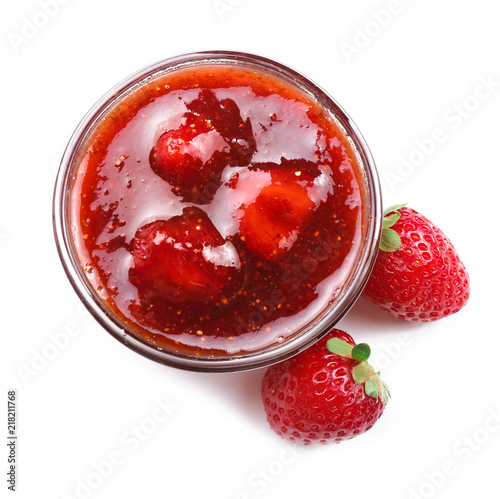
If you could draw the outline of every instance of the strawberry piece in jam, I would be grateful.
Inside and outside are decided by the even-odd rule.
[[[150,154],[150,165],[154,172],[172,185],[173,192],[181,196],[186,200],[203,204],[210,201],[221,182],[220,176],[225,164],[224,159],[225,155],[224,150],[228,148],[227,144],[219,133],[204,121],[196,120],[191,116],[187,124],[176,130],[167,131],[160,136]],[[209,180],[214,185],[207,188]]]
[[[249,120],[243,121],[238,107],[232,99],[219,100],[212,91],[206,90],[201,92],[198,98],[186,105],[188,110],[183,116],[184,124],[177,129],[165,132],[158,139],[150,154],[150,165],[154,172],[173,186],[173,192],[181,196],[186,201],[205,204],[211,201],[221,183],[221,174],[226,165],[247,165],[256,148],[251,125]]]
[[[211,300],[215,301],[233,291],[239,276],[239,262],[237,253],[231,243],[225,241],[204,212],[197,208],[185,208],[182,215],[173,217],[168,220],[158,220],[145,225],[138,230],[131,244],[134,265],[129,272],[130,282],[135,285],[146,300],[159,298],[179,303]]]
[[[313,210],[315,205],[308,195],[307,189],[312,183],[312,177],[301,171],[291,171],[280,169],[272,169],[271,174],[271,184],[263,187],[254,202],[243,208],[244,212],[240,224],[240,237],[250,251],[267,260],[276,260],[280,258],[290,250],[297,238],[303,224]],[[247,176],[247,182],[252,179]]]

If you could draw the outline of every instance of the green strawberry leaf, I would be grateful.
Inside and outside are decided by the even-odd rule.
[[[385,216],[383,219],[383,229],[388,228],[393,226],[399,219],[401,215],[399,212],[394,212],[393,214]]]
[[[380,398],[383,404],[387,402],[390,395],[388,388],[385,384],[379,377],[379,373],[375,373],[374,369],[367,361],[371,352],[370,348],[366,343],[361,343],[354,346],[338,338],[333,338],[327,341],[327,349],[333,353],[344,357],[351,358],[356,361],[351,373],[353,379],[356,384],[364,384],[366,395],[376,399]]]
[[[380,399],[383,404],[386,404],[388,401],[389,395],[385,387],[385,383],[383,381],[382,383],[382,387],[380,395]]]
[[[359,362],[363,362],[367,361],[371,353],[371,350],[368,344],[364,343],[360,343],[353,347],[352,350],[351,355],[353,359]]]
[[[351,358],[351,353],[353,349],[352,345],[338,338],[333,338],[327,341],[327,347],[331,352],[342,356]]]
[[[406,206],[408,204],[406,203],[402,204],[394,205],[384,210],[383,215],[384,217],[390,213],[394,212],[398,212],[398,210]]]
[[[352,375],[354,380],[357,385],[363,383],[373,376],[374,372],[372,367],[366,362],[361,362],[352,369]]]
[[[391,396],[390,391],[386,383],[382,380],[381,380],[383,388],[384,388],[387,396],[389,397]]]
[[[378,391],[378,387],[375,379],[373,377],[369,379],[368,379],[365,384],[365,391],[367,395],[373,398],[377,399],[379,395]]]
[[[393,252],[398,250],[401,245],[401,241],[399,236],[395,230],[388,228],[384,228],[382,231],[382,235],[380,245],[380,250],[387,252]]]

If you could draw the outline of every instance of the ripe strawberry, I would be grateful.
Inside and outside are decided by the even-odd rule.
[[[384,225],[380,250],[371,276],[363,292],[363,296],[397,318],[422,322],[434,321],[458,312],[467,302],[470,294],[469,276],[454,247],[442,231],[426,218],[413,209],[399,205],[390,208],[384,212]]]
[[[367,344],[360,344],[356,346],[352,338],[346,332],[333,328],[327,335],[303,352],[281,363],[271,366],[265,373],[262,384],[262,397],[270,426],[280,436],[294,442],[305,444],[314,444],[335,443],[352,438],[369,430],[381,416],[389,395],[387,387],[366,361],[371,353]]]
[[[196,302],[218,299],[234,287],[239,279],[238,257],[234,248],[226,246],[224,240],[205,213],[197,208],[186,208],[181,216],[175,216],[168,220],[158,220],[145,225],[138,230],[131,244],[134,265],[129,272],[129,279],[147,299],[161,299],[176,302]]]
[[[244,212],[240,224],[240,236],[246,247],[259,256],[267,260],[276,260],[289,251],[297,238],[303,223],[315,207],[307,192],[308,185],[312,185],[312,178],[304,172],[275,169],[271,171],[272,183],[261,190],[255,200],[255,201],[244,207]],[[300,172],[300,176],[295,175]]]

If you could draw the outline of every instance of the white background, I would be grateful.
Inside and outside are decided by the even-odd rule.
[[[26,0],[2,3],[0,47],[4,69],[1,83],[0,282],[2,379],[1,404],[5,408],[8,388],[18,390],[18,498],[192,498],[217,499],[326,497],[431,498],[497,497],[500,453],[500,421],[498,296],[498,242],[497,215],[500,115],[499,9],[494,0],[407,0],[307,1],[227,0],[151,1],[48,0],[50,16],[42,9],[43,0]],[[359,342],[368,341],[393,395],[382,418],[369,433],[339,445],[303,448],[286,444],[268,428],[259,394],[262,372],[216,375],[183,372],[157,365],[123,347],[83,312],[60,264],[52,237],[51,199],[58,161],[77,123],[100,96],[125,77],[151,62],[186,52],[212,49],[244,50],[278,60],[307,75],[335,97],[356,122],[372,150],[380,172],[385,205],[406,202],[435,222],[452,239],[469,271],[473,288],[470,302],[459,314],[432,324],[416,325],[398,321],[360,300],[340,324]],[[2,478],[7,470],[7,446],[0,453]],[[158,399],[170,406],[168,418]],[[139,427],[143,441],[133,434]]]

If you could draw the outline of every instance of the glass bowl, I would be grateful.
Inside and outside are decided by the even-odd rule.
[[[62,159],[55,186],[53,209],[54,232],[58,250],[65,271],[78,296],[93,316],[105,330],[126,346],[148,358],[163,364],[183,369],[208,372],[242,371],[266,366],[286,359],[305,349],[327,333],[348,311],[360,295],[372,269],[377,254],[381,230],[382,210],[379,180],[372,156],[364,140],[356,126],[339,104],[322,89],[300,73],[282,64],[256,55],[223,51],[214,51],[186,54],[157,62],[133,74],[106,93],[90,110],[82,120],[71,137]],[[172,75],[178,71],[208,65],[225,65],[257,71],[282,81],[300,91],[319,105],[343,132],[357,159],[357,174],[362,193],[363,203],[360,242],[349,271],[338,288],[314,316],[295,330],[263,342],[258,347],[245,349],[229,353],[205,355],[175,348],[166,348],[147,340],[145,336],[138,333],[137,325],[114,307],[102,295],[84,267],[84,260],[81,256],[81,243],[76,235],[74,213],[77,209],[72,194],[78,175],[82,153],[95,127],[105,119],[111,109],[132,93],[161,77]]]

